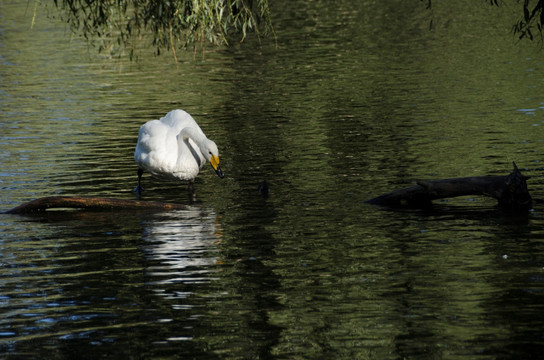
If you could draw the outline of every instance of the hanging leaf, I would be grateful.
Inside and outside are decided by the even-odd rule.
[[[129,49],[132,58],[134,43],[147,38],[156,49],[156,53],[160,54],[162,49],[169,49],[175,52],[175,47],[196,46],[198,42],[202,47],[207,42],[214,45],[229,44],[229,38],[245,39],[252,30],[259,35],[273,32],[268,0],[175,0],[167,1],[145,0],[54,0],[53,2],[61,12],[61,18],[71,26],[72,32],[82,34],[91,44],[98,43],[109,44],[118,42],[121,55],[124,49]],[[262,24],[260,30],[256,24]],[[103,51],[105,45],[98,48]]]

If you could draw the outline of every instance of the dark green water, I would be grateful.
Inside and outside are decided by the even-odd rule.
[[[514,160],[526,176],[532,197],[543,198],[544,68],[538,44],[516,42],[508,31],[519,15],[513,5],[499,8],[472,1],[434,1],[430,12],[421,1],[294,1],[273,4],[277,41],[252,39],[229,48],[208,49],[205,54],[180,53],[177,66],[169,54],[155,58],[142,49],[138,63],[107,59],[46,16],[55,9],[41,7],[35,28],[29,31],[33,6],[0,2],[0,211],[39,197],[52,195],[105,196],[132,199],[137,176],[133,156],[139,125],[178,107],[190,112],[219,147],[225,179],[219,179],[208,166],[195,181],[197,201],[191,203],[185,185],[145,178],[143,199],[188,204],[185,210],[160,213],[56,211],[34,216],[0,216],[0,357],[18,359],[116,358],[275,359],[456,359],[537,358],[544,350],[544,218],[542,204],[523,216],[510,217],[496,209],[492,200],[475,197],[441,201],[433,211],[391,211],[364,204],[364,200],[421,179],[508,174]],[[270,183],[270,195],[264,199],[256,190],[263,179]],[[431,15],[435,29],[428,30]]]

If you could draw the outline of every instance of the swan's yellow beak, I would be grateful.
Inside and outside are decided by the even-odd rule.
[[[221,178],[225,177],[219,166],[219,160],[218,156],[212,155],[211,156],[210,162],[217,175]]]

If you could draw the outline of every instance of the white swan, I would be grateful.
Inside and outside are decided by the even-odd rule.
[[[190,180],[190,190],[194,180],[205,163],[209,161],[219,177],[223,179],[224,175],[219,166],[219,160],[218,149],[215,143],[207,138],[194,119],[186,112],[182,110],[173,110],[159,120],[152,120],[141,126],[134,155],[135,161],[139,165],[138,174],[138,185],[135,190],[140,193],[142,189],[141,184],[141,178],[144,170],[157,177],[175,180]]]

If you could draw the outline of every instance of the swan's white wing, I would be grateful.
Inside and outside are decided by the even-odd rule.
[[[146,170],[150,172],[158,175],[170,172],[175,165],[178,154],[178,148],[176,138],[176,134],[172,133],[172,128],[164,124],[158,120],[153,120],[146,123],[140,128],[138,142],[135,153],[135,159],[138,164]]]
[[[177,110],[171,111],[162,118],[160,120],[164,125],[168,126],[172,129],[171,131],[177,135],[182,129],[186,127],[190,127],[195,129],[204,136],[204,134],[197,123],[192,117],[192,116],[183,110]]]

